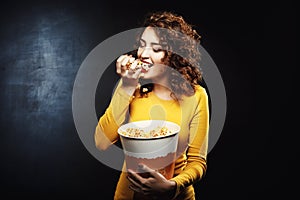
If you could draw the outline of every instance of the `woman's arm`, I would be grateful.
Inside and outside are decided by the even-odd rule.
[[[104,114],[100,118],[98,123],[96,127],[95,134],[94,133],[96,147],[101,150],[103,150],[107,149],[110,145],[118,140],[118,135],[117,130],[121,124],[123,124],[126,118],[126,116],[131,99],[131,97],[128,93],[122,86],[122,80],[121,80],[116,88],[110,103]]]
[[[207,154],[208,144],[209,117],[208,96],[204,88],[197,89],[199,93],[197,96],[197,107],[195,111],[194,115],[190,124],[190,129],[189,142],[187,152],[187,164],[183,171],[175,177],[171,179],[176,182],[177,187],[175,196],[177,196],[183,189],[201,179],[205,173],[207,168],[206,158]]]
[[[128,55],[121,55],[116,62],[116,74],[120,75],[121,79],[115,91],[111,101],[103,116],[100,119],[97,125],[94,136],[96,147],[101,150],[105,150],[113,143],[117,141],[118,137],[117,129],[118,129],[120,125],[124,123],[130,102],[133,94],[138,85],[138,80],[141,74],[141,70],[133,71],[132,67],[128,70],[126,66],[129,61],[131,61],[132,65],[136,66],[138,61],[133,58],[132,56]]]

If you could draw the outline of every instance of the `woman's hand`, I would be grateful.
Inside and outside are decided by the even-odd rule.
[[[176,189],[176,184],[174,181],[168,180],[161,174],[158,172],[146,166],[147,165],[140,164],[138,169],[139,173],[135,172],[134,171],[129,169],[128,172],[128,177],[127,177],[130,182],[131,183],[130,188],[131,189],[140,195],[143,195],[147,197],[150,197],[150,199],[171,199],[174,197]],[[140,175],[140,173],[142,174],[144,175]]]
[[[138,81],[141,76],[143,76],[142,69],[140,68],[136,69],[138,62],[140,61],[131,56],[133,55],[123,55],[119,57],[116,62],[116,72],[121,76],[122,80],[122,87],[126,89],[128,92],[129,93],[133,93],[133,92],[136,88],[138,84]]]

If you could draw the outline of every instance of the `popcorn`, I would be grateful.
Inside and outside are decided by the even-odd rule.
[[[142,71],[143,73],[148,71],[153,64],[149,63],[147,63],[144,61],[139,60],[139,62],[138,60],[136,67],[135,65],[131,65],[130,67],[132,71],[133,70],[134,72],[140,69],[142,69]]]
[[[151,130],[146,132],[146,131],[143,130],[138,128],[127,128],[125,132],[124,130],[122,133],[124,136],[140,138],[151,138],[156,137],[165,136],[172,133],[171,132],[167,127],[158,127],[156,128]]]

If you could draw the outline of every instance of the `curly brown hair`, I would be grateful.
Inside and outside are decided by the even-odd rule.
[[[201,54],[198,48],[201,36],[197,32],[192,25],[186,22],[183,17],[175,13],[166,11],[156,11],[158,12],[148,13],[143,24],[144,27],[157,27],[155,30],[160,39],[161,43],[166,45],[165,50],[166,55],[163,60],[164,64],[172,68],[170,75],[170,85],[172,92],[172,97],[179,100],[183,94],[189,96],[195,93],[195,86],[199,84],[202,80],[202,74],[200,67]],[[154,84],[146,84],[141,86],[140,93],[143,96],[152,90]]]

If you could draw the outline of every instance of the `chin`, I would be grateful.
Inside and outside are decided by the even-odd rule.
[[[146,75],[145,75],[140,79],[144,80],[148,80],[152,78]]]
[[[146,72],[142,78],[143,79],[150,79],[154,77],[150,74],[150,73]]]

